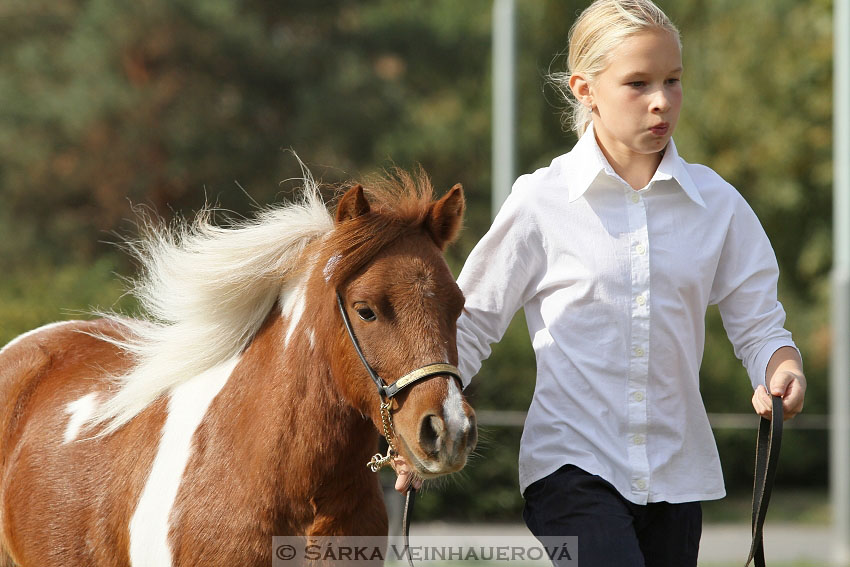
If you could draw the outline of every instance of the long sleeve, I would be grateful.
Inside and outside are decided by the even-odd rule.
[[[765,383],[765,374],[768,362],[773,353],[782,346],[796,347],[789,332],[784,328],[785,312],[777,297],[778,265],[771,245],[755,214],[743,198],[739,197],[731,218],[711,292],[710,303],[718,305],[727,335],[734,348],[735,354],[744,364],[754,388]]]
[[[535,220],[524,203],[534,190],[523,186],[522,176],[516,183],[512,192],[498,213],[490,229],[471,252],[457,281],[466,298],[465,310],[459,319],[457,336],[460,370],[465,387],[491,352],[491,344],[500,340],[516,311],[533,295],[536,283],[543,274],[546,262],[541,238]]]

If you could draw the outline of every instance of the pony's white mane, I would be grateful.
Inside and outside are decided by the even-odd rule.
[[[132,292],[147,315],[144,319],[130,319],[113,314],[105,315],[130,331],[125,339],[99,337],[116,345],[135,361],[127,373],[115,377],[117,391],[99,404],[90,424],[101,424],[100,436],[117,430],[159,397],[185,381],[233,357],[244,349],[261,326],[293,272],[301,267],[295,263],[307,245],[332,230],[333,220],[309,173],[305,172],[305,185],[297,202],[263,210],[253,219],[238,222],[224,228],[212,225],[210,209],[203,210],[192,224],[182,220],[169,228],[145,218],[141,221],[142,239],[127,243],[127,248],[142,264],[141,274],[133,283]]]

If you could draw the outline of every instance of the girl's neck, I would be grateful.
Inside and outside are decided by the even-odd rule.
[[[626,148],[608,148],[596,137],[597,144],[610,165],[619,176],[635,190],[640,190],[648,184],[654,175],[662,159],[664,151],[655,152],[648,154],[642,154],[631,151]]]

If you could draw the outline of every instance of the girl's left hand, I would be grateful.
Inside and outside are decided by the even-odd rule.
[[[771,377],[768,383],[772,395],[783,397],[783,412],[785,420],[791,419],[802,411],[804,403],[806,384],[805,376],[801,373],[779,370]],[[761,416],[770,420],[772,413],[772,402],[771,397],[764,386],[760,385],[755,391],[752,400],[753,408]]]

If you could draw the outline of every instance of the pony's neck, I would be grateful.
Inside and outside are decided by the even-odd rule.
[[[332,326],[335,320],[332,301],[320,301],[321,305],[306,305],[305,312],[310,314],[311,328],[289,329],[289,322],[277,307],[273,310],[245,354],[248,358],[257,358],[257,367],[251,371],[252,380],[262,381],[262,405],[271,409],[267,414],[266,432],[274,438],[282,470],[276,472],[281,479],[298,476],[308,484],[322,485],[330,476],[352,475],[360,469],[367,470],[365,464],[376,450],[378,437],[371,419],[353,406],[339,390],[339,382],[334,379],[333,372],[341,369],[332,359],[337,355],[339,333]],[[296,458],[291,454],[293,450],[298,452]]]

